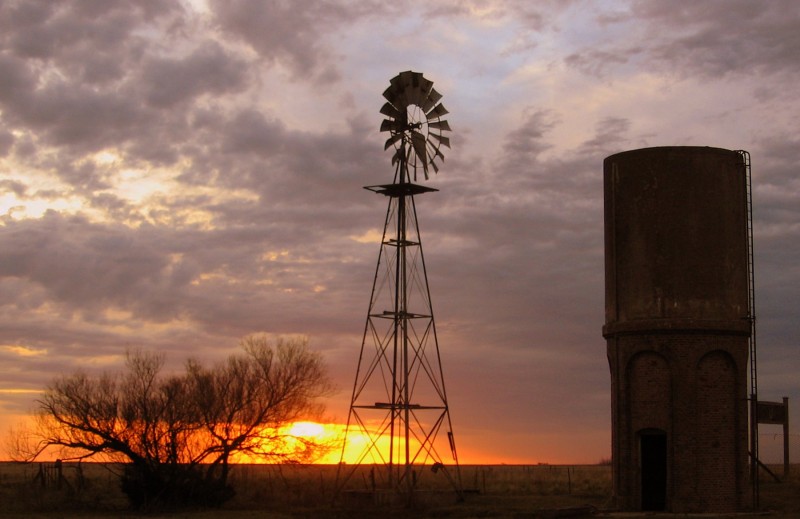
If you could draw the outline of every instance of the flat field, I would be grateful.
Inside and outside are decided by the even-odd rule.
[[[237,495],[220,509],[190,510],[166,514],[147,514],[152,518],[222,519],[357,518],[511,518],[603,516],[637,517],[637,514],[615,514],[611,509],[611,475],[609,465],[496,465],[462,466],[460,472],[463,500],[459,500],[446,474],[425,468],[417,477],[418,483],[413,502],[401,501],[395,495],[372,490],[375,478],[370,465],[353,468],[342,492],[337,491],[345,473],[334,465],[236,465],[230,478]],[[51,464],[28,464],[0,463],[0,519],[29,517],[45,519],[87,517],[98,518],[143,516],[129,510],[118,483],[119,466],[112,464],[86,463],[63,463],[59,476]],[[777,518],[800,517],[800,466],[794,466],[791,477],[779,484],[764,474],[760,486],[760,513]],[[773,467],[774,472],[781,475],[783,467]],[[656,514],[640,514],[641,517],[652,517]]]

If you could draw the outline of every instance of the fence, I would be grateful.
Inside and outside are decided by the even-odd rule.
[[[81,463],[71,465],[70,468],[74,469],[75,475],[73,484],[66,478],[64,472],[64,465],[61,460],[57,460],[53,463],[39,463],[37,472],[33,479],[34,484],[38,483],[42,489],[55,489],[59,490],[66,488],[69,490],[79,490],[83,488],[84,484],[84,475]]]

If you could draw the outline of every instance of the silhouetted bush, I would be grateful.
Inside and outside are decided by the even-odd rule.
[[[230,464],[236,455],[246,455],[249,461],[282,462],[311,461],[328,447],[308,438],[291,436],[287,425],[318,415],[322,410],[316,399],[330,392],[330,384],[320,356],[308,350],[306,339],[277,340],[273,345],[263,334],[242,340],[245,355],[232,355],[225,361],[208,368],[190,359],[183,374],[166,376],[161,374],[163,356],[136,352],[127,356],[126,372],[92,377],[80,372],[54,379],[38,402],[36,432],[26,432],[25,439],[36,439],[36,445],[26,447],[28,460],[33,460],[48,448],[59,447],[68,449],[75,458],[97,458],[126,464],[121,479],[121,488],[136,509],[172,508],[186,506],[218,506],[233,497],[234,492],[228,482]]]

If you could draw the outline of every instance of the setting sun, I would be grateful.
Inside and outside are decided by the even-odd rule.
[[[323,438],[326,434],[326,427],[321,424],[313,422],[296,422],[289,429],[288,433],[295,436],[310,438]]]
[[[315,463],[324,464],[336,464],[342,461],[349,464],[357,464],[368,439],[363,435],[351,430],[348,436],[347,447],[342,458],[342,446],[345,439],[346,424],[327,423],[323,424],[309,421],[295,423],[287,427],[286,434],[299,438],[310,439],[324,446],[324,454],[314,460]]]
[[[325,464],[337,464],[341,462],[352,465],[363,463],[385,463],[388,458],[389,444],[389,438],[385,435],[379,436],[376,441],[378,451],[384,454],[382,459],[373,448],[366,456],[371,439],[368,435],[352,427],[347,434],[347,442],[343,453],[342,448],[345,440],[346,424],[322,423],[310,421],[302,421],[287,425],[278,431],[278,436],[282,437],[283,448],[291,449],[301,441],[312,441],[320,447],[317,454],[309,459],[310,463]],[[237,460],[240,463],[264,463],[261,459],[243,453]]]

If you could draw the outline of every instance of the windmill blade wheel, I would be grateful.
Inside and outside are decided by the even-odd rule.
[[[385,143],[385,150],[393,146],[396,150],[392,156],[392,164],[400,160],[405,181],[416,181],[418,172],[427,180],[431,169],[437,174],[444,157],[441,147],[450,148],[450,139],[442,134],[451,131],[449,123],[441,118],[450,112],[440,102],[442,95],[433,88],[433,82],[423,77],[421,73],[405,70],[390,80],[390,86],[382,93],[387,102],[380,108],[380,113],[386,116],[380,127],[380,132],[389,132],[390,136]],[[439,163],[434,162],[437,158]]]

